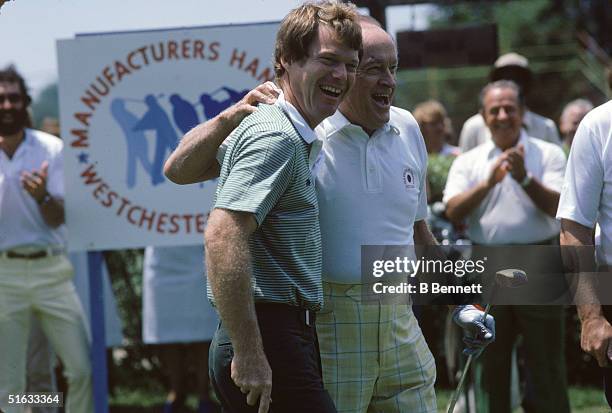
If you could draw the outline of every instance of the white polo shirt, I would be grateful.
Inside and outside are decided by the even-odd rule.
[[[536,206],[516,180],[508,173],[505,178],[492,189],[481,203],[467,218],[469,236],[472,241],[483,244],[527,244],[549,239],[560,233],[560,225],[555,219],[547,215]],[[474,187],[489,177],[493,164],[502,152],[491,140],[457,157],[450,169],[444,193],[443,202],[447,203],[449,199]],[[559,146],[537,139],[529,137],[522,131],[518,144],[523,144],[525,151],[525,168],[536,179],[547,188],[560,192],[566,163],[564,153]]]
[[[568,164],[557,214],[557,219],[566,218],[591,228],[598,222],[601,228],[600,242],[601,246],[598,250],[598,261],[603,264],[612,265],[612,100],[590,111],[581,122],[575,135],[569,156]]]
[[[22,186],[20,180],[21,172],[39,169],[46,159],[49,163],[47,183],[47,190],[52,196],[64,198],[62,147],[63,143],[59,138],[37,130],[26,129],[24,139],[10,160],[4,151],[0,150],[0,251],[23,246],[64,246],[66,237],[64,224],[54,230],[45,223],[36,202]]]
[[[319,125],[316,129],[317,134],[323,141],[322,157],[317,176],[317,187],[323,248],[323,280],[331,282],[349,284],[361,284],[361,245],[413,245],[413,226],[415,221],[425,219],[427,215],[427,204],[425,186],[427,163],[427,154],[424,141],[416,122],[408,111],[392,107],[389,122],[369,137],[361,127],[352,124],[338,111]]]

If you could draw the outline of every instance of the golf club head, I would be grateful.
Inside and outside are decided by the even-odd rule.
[[[516,269],[505,269],[496,272],[496,276],[495,278],[496,284],[502,287],[517,288],[527,284],[528,280],[527,275],[524,270]]]

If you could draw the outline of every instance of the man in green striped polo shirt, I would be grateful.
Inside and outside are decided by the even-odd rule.
[[[323,388],[313,315],[322,307],[321,268],[321,247],[317,199],[309,162],[311,144],[316,138],[313,128],[335,111],[354,80],[361,43],[361,33],[354,7],[334,2],[301,5],[286,16],[277,33],[275,52],[275,73],[282,91],[277,104],[261,107],[242,122],[232,134],[222,168],[214,205],[205,234],[206,260],[208,264],[209,296],[220,313],[221,322],[211,346],[211,363],[212,382],[225,410],[233,412],[267,412],[272,399],[274,412],[336,412],[333,402]]]

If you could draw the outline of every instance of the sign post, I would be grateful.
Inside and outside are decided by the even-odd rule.
[[[278,22],[268,23],[79,35],[72,39],[58,41],[60,119],[64,141],[64,174],[67,191],[65,202],[68,246],[71,251],[95,251],[153,246],[191,245],[201,243],[216,185],[215,181],[180,187],[167,181],[163,175],[163,163],[178,143],[180,137],[196,125],[213,117],[242,98],[250,89],[273,78],[272,53]],[[102,256],[100,252],[89,252],[89,265],[92,337],[92,365],[96,413],[106,413],[108,409],[105,340],[101,270]]]

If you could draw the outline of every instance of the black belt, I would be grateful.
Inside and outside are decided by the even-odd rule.
[[[290,320],[295,320],[308,326],[314,326],[316,319],[316,314],[314,311],[280,303],[255,302],[256,313],[260,316],[272,316],[276,318]]]

